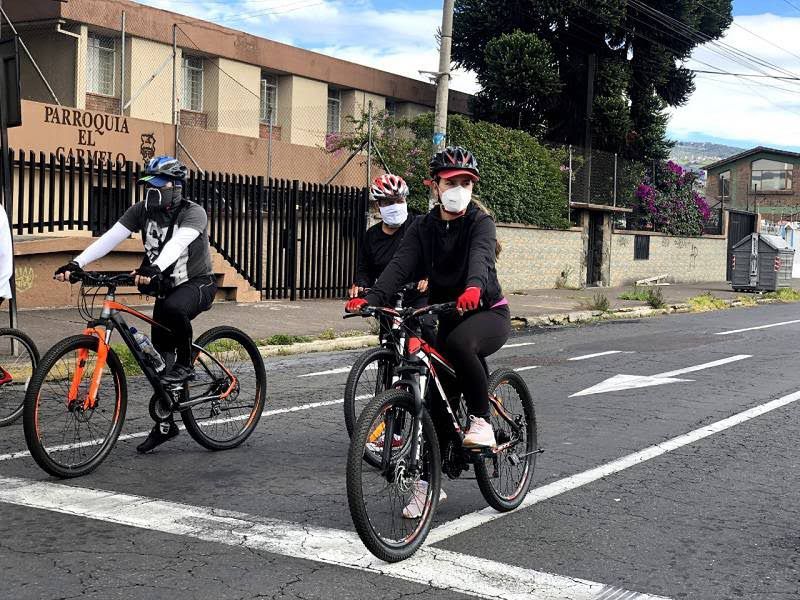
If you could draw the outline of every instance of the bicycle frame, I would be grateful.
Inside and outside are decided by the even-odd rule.
[[[181,402],[162,383],[158,373],[149,364],[134,338],[123,316],[127,314],[169,332],[168,328],[142,313],[115,300],[116,286],[109,286],[99,319],[88,323],[83,333],[98,339],[97,359],[87,395],[83,402],[83,410],[92,410],[97,403],[97,393],[107,361],[111,336],[116,329],[156,393],[170,406],[177,405],[181,410],[215,399],[223,399],[231,394],[237,383],[236,377],[216,358],[202,348],[193,344],[193,349],[206,355],[224,371],[231,382],[222,394],[207,395]],[[67,401],[69,406],[77,402],[79,390],[89,353],[87,349],[80,349],[78,355],[78,363],[71,383]]]
[[[425,408],[425,397],[430,402],[435,401],[431,392],[438,394],[438,400],[443,403],[453,428],[458,437],[463,440],[464,432],[442,386],[437,370],[447,373],[451,377],[456,378],[455,370],[438,351],[422,339],[417,325],[414,334],[405,341],[402,351],[398,352],[400,360],[392,387],[405,389],[411,392],[414,398],[414,428],[412,432],[412,449],[409,466],[412,472],[419,472],[422,446],[422,412]],[[494,395],[489,396],[490,405],[518,434],[519,428],[513,417],[506,411],[502,404]],[[488,452],[490,456],[500,453],[518,442],[513,439],[493,448],[473,452],[482,456]],[[387,414],[383,429],[386,440],[391,439],[394,432],[394,414]],[[381,309],[382,313],[390,316],[398,322],[401,328],[407,327],[400,312],[389,309]],[[382,464],[388,468],[391,461],[391,443],[385,443],[383,450]],[[413,315],[425,314],[426,309],[421,309]],[[431,379],[435,387],[430,389]]]

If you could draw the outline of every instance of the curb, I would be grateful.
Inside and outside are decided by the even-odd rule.
[[[317,340],[310,342],[305,342],[285,345],[259,346],[259,350],[262,357],[284,356],[307,353],[346,350],[370,347],[378,344],[378,335],[364,335],[362,336],[346,337],[329,340]]]

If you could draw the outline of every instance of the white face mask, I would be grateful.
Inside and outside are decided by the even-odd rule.
[[[441,194],[441,200],[445,211],[452,213],[462,213],[467,207],[471,200],[472,191],[462,186],[458,186],[447,190]]]
[[[407,204],[404,202],[399,204],[395,204],[385,207],[378,207],[383,221],[387,226],[395,228],[401,226],[407,219],[408,213]]]

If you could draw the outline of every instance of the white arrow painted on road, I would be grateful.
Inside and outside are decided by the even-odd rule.
[[[650,376],[644,376],[620,374],[610,378],[600,383],[570,396],[575,397],[632,389],[656,386],[672,383],[689,382],[694,380],[675,378],[680,375],[743,360],[751,357],[751,355],[736,355],[730,357],[681,369],[666,372]]]

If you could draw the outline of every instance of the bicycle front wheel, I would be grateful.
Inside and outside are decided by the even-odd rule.
[[[352,437],[359,414],[371,399],[391,387],[392,380],[396,358],[395,352],[388,348],[382,347],[376,347],[368,350],[359,356],[351,369],[347,379],[344,395],[344,417],[348,435]]]
[[[498,406],[491,406],[490,418],[499,450],[489,458],[478,458],[475,462],[476,480],[487,503],[498,511],[505,512],[517,508],[525,498],[532,481],[537,453],[537,428],[533,400],[525,382],[519,374],[509,369],[501,369],[491,374],[489,381],[489,394],[495,396]]]
[[[116,354],[109,349],[104,370],[92,404],[89,395],[92,383],[98,373],[98,339],[91,336],[79,335],[64,339],[46,353],[30,382],[24,401],[23,423],[26,442],[33,458],[44,471],[56,477],[69,478],[88,474],[103,462],[117,441],[124,421],[127,401],[126,379],[123,368]]]
[[[406,391],[393,389],[376,396],[363,410],[357,424],[349,447],[346,476],[349,508],[356,529],[365,546],[377,557],[388,562],[400,561],[414,554],[428,535],[438,505],[441,481],[441,461],[436,433],[430,415],[423,409],[421,427],[421,448],[419,465],[413,470],[410,460],[413,446],[412,440],[415,420],[413,395]],[[363,460],[366,448],[370,445],[377,429],[382,429],[388,439],[400,439],[406,442],[401,444],[387,444],[382,453],[379,465],[375,466]]]
[[[251,435],[259,421],[264,408],[266,395],[266,373],[264,363],[257,346],[249,336],[240,330],[229,326],[220,326],[203,333],[196,341],[195,370],[196,379],[188,385],[190,399],[208,398],[203,402],[180,412],[187,430],[194,440],[209,450],[225,450],[237,447]]]
[[[32,339],[18,329],[2,328],[0,332],[0,427],[7,426],[16,421],[22,414],[25,394],[40,358],[38,350]]]

